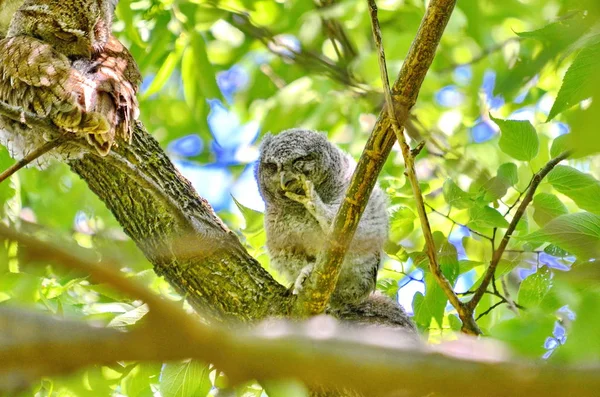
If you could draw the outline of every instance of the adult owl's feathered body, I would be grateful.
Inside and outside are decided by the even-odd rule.
[[[131,132],[131,122],[137,117],[138,107],[135,95],[141,78],[134,60],[126,49],[110,33],[114,0],[25,0],[12,18],[6,38],[0,40],[0,100],[49,119],[65,133],[72,134],[73,138],[85,138],[104,156],[118,140],[129,141]],[[0,116],[0,142],[6,146],[14,157],[22,157],[57,136],[46,136],[22,123]],[[37,161],[39,165],[45,165],[50,157],[66,159],[81,156],[86,151],[70,143],[66,143]]]
[[[267,235],[267,247],[273,268],[282,274],[288,281],[296,283],[296,289],[301,288],[301,283],[317,260],[323,248],[334,217],[344,197],[355,166],[352,158],[327,140],[324,134],[302,129],[291,129],[274,136],[267,135],[263,141],[256,173],[259,189],[266,205],[265,214],[265,228]],[[384,193],[376,186],[363,214],[343,264],[338,283],[330,302],[331,307],[340,307],[360,302],[375,289],[376,275],[381,261],[382,249],[388,233],[388,220]]]

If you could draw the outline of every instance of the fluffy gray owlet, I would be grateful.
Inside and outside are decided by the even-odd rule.
[[[290,282],[295,282],[294,290],[298,292],[322,250],[334,217],[343,199],[355,166],[352,158],[327,140],[325,134],[301,129],[291,129],[274,136],[266,135],[262,142],[256,174],[260,192],[266,204],[264,223],[267,236],[267,246],[272,266]],[[358,303],[367,297],[375,288],[377,271],[381,262],[382,248],[388,233],[388,218],[384,193],[376,186],[363,214],[343,264],[339,280],[330,302],[332,308]]]
[[[130,54],[110,33],[114,0],[25,0],[13,16],[6,38],[0,40],[0,100],[49,119],[64,132],[86,139],[102,155],[106,155],[117,139],[129,140],[132,126],[130,122],[137,117],[138,108],[135,96],[140,77],[137,67]],[[57,137],[48,137],[24,124],[0,117],[0,142],[6,146],[14,157],[21,157]],[[38,160],[38,165],[45,165],[49,157],[68,159],[83,154],[81,148],[66,144]]]

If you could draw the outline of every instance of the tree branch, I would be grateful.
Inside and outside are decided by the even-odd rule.
[[[296,314],[307,315],[320,313],[324,310],[338,279],[341,265],[347,250],[382,167],[390,152],[395,140],[395,135],[391,126],[392,121],[387,112],[382,111],[358,163],[344,200],[333,222],[332,231],[328,237],[326,246],[314,270],[305,285],[294,308]],[[434,56],[435,51],[455,4],[455,0],[434,0],[430,2],[418,32],[401,70],[398,78],[394,85],[396,111],[400,128],[406,120],[410,110],[416,101],[420,87]]]
[[[12,381],[22,385],[41,373],[52,375],[69,373],[92,364],[109,365],[117,361],[169,361],[193,358],[212,363],[227,373],[233,384],[251,380],[298,379],[310,385],[351,388],[370,396],[394,395],[419,396],[438,394],[446,396],[479,397],[484,389],[486,397],[500,397],[520,395],[539,397],[558,395],[596,396],[600,385],[597,366],[574,366],[507,361],[503,350],[483,342],[466,339],[444,344],[434,351],[407,347],[400,334],[375,328],[349,329],[321,317],[304,323],[269,322],[253,330],[215,327],[195,322],[195,333],[184,332],[164,321],[161,327],[141,326],[127,332],[88,326],[79,322],[60,320],[37,313],[0,307],[0,329],[4,337],[0,342],[0,390]]]
[[[229,22],[248,36],[253,37],[261,42],[270,52],[291,62],[297,63],[306,69],[324,73],[334,80],[363,92],[369,92],[369,87],[359,82],[348,72],[347,68],[341,67],[330,59],[318,53],[308,50],[297,50],[285,45],[278,41],[276,37],[269,29],[260,26],[254,25],[248,16],[244,14],[228,11],[231,15]],[[276,47],[285,48],[285,51],[277,50]]]
[[[524,214],[529,204],[532,200],[536,190],[541,182],[554,167],[569,156],[570,152],[566,151],[550,161],[538,172],[533,176],[526,194],[517,210],[502,239],[498,247],[494,252],[489,266],[480,285],[467,305],[472,312],[481,299],[494,277],[495,271],[514,231],[519,221]]]
[[[414,157],[403,133],[403,126],[406,121],[406,116],[401,120],[395,110],[389,84],[383,44],[377,14],[377,8],[375,0],[367,0],[369,5],[374,40],[379,51],[379,64],[387,106],[387,112],[391,117],[392,127],[401,148],[405,164],[405,173],[412,187],[421,226],[426,243],[426,251],[429,261],[429,269],[451,304],[456,309],[463,324],[463,332],[474,334],[481,333],[473,319],[455,293],[452,285],[443,273],[436,256],[437,251],[428,219],[422,194],[416,173]],[[439,37],[435,42],[436,47],[439,41]]]

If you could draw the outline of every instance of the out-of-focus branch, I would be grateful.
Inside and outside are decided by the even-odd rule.
[[[392,121],[387,111],[382,111],[358,163],[345,198],[333,222],[332,232],[328,237],[326,247],[297,301],[293,310],[300,315],[308,315],[322,313],[337,282],[342,262],[368,200],[376,182],[377,177],[395,142],[395,135],[392,127]],[[433,60],[437,46],[457,0],[431,0],[419,29],[393,88],[393,98],[400,129],[406,120],[412,107],[416,101],[420,87]]]
[[[406,335],[398,329],[348,326],[326,317],[318,317],[305,323],[291,323],[279,320],[271,320],[253,329],[245,328],[232,329],[203,323],[170,302],[159,298],[103,264],[95,264],[43,242],[3,227],[0,232],[4,238],[19,241],[27,252],[89,273],[94,280],[105,282],[134,297],[145,300],[150,305],[150,314],[128,332],[88,326],[84,323],[64,320],[15,308],[0,307],[0,392],[14,390],[45,375],[67,374],[93,364],[109,364],[119,361],[165,361],[193,358],[212,363],[227,373],[234,384],[250,380],[297,379],[309,384],[334,388],[351,388],[367,395],[388,395],[400,392],[404,395],[427,395],[433,392],[447,396],[476,397],[485,389],[489,397],[525,394],[529,396],[565,395],[572,393],[583,397],[596,395],[600,381],[595,375],[600,368],[539,365],[507,360],[507,352],[496,344],[468,338],[439,346],[433,351],[415,343],[412,335]],[[504,385],[500,388],[488,388],[490,383]]]
[[[532,200],[536,190],[541,182],[554,167],[569,156],[570,152],[567,151],[562,153],[548,162],[543,168],[534,175],[529,185],[527,192],[518,208],[505,233],[498,247],[494,252],[489,266],[480,285],[467,305],[471,311],[475,309],[494,277],[495,271],[499,263],[513,233],[516,228],[518,223],[524,214],[529,204]]]
[[[339,61],[346,65],[356,57],[357,53],[345,30],[340,22],[331,18],[322,17],[321,20],[326,34],[332,43],[338,57]],[[314,0],[320,9],[326,12],[327,8],[335,6],[335,0]],[[338,43],[342,46],[341,51],[338,47]]]
[[[244,14],[231,12],[231,17],[229,22],[247,35],[255,38],[265,45],[267,49],[276,55],[312,71],[325,74],[334,80],[353,88],[364,94],[369,91],[369,87],[357,81],[349,72],[347,68],[341,67],[332,60],[313,51],[300,49],[300,51],[287,45],[280,40],[267,28],[258,26],[252,23],[248,16]]]
[[[57,319],[41,314],[13,308],[0,308],[0,373],[0,390],[9,391],[24,385],[43,374],[48,375],[66,374],[93,364],[107,365],[119,361],[169,361],[190,358],[212,363],[225,372],[234,384],[250,380],[297,379],[309,385],[350,388],[371,396],[422,396],[434,393],[446,396],[479,397],[484,389],[486,397],[500,397],[522,395],[537,397],[572,395],[587,397],[596,396],[600,386],[597,366],[577,367],[508,361],[504,360],[505,352],[482,341],[464,340],[440,346],[437,351],[448,351],[450,355],[403,346],[401,334],[374,328],[348,329],[338,323],[320,317],[305,323],[270,322],[253,330],[243,329],[230,330],[194,322],[195,333],[187,333],[169,325],[170,319],[163,319],[162,327],[153,327],[148,323],[127,332],[88,326],[82,323]]]

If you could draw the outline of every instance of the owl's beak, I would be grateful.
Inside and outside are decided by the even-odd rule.
[[[282,171],[280,174],[280,183],[282,190],[286,191],[289,190],[290,185],[291,185],[296,181],[298,180],[297,176],[291,173],[285,172],[287,171]]]

